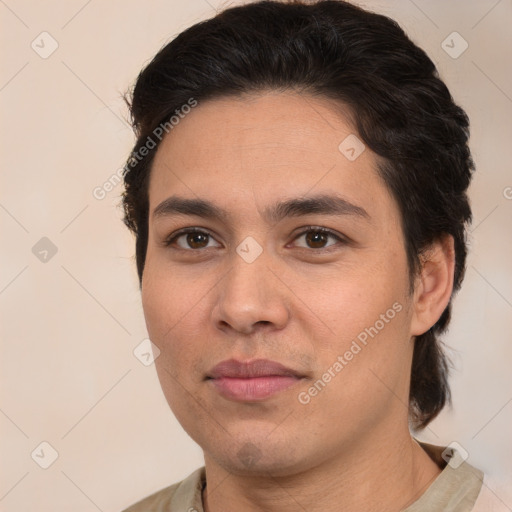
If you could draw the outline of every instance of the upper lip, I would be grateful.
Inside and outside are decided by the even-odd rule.
[[[258,359],[251,361],[239,361],[234,359],[230,359],[221,362],[214,366],[207,375],[207,378],[214,379],[225,377],[236,378],[252,378],[270,376],[281,376],[304,377],[300,373],[277,362],[265,359]]]

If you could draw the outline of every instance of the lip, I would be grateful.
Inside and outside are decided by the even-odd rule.
[[[239,401],[261,401],[289,388],[301,380],[305,376],[294,370],[274,361],[263,359],[259,359],[251,361],[238,361],[234,359],[229,359],[218,364],[207,374],[207,379],[221,395],[230,400]]]

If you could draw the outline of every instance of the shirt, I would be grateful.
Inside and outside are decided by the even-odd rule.
[[[503,510],[486,487],[483,483],[484,477],[483,473],[465,461],[457,450],[432,445],[420,442],[419,444],[442,470],[442,471],[419,498],[402,512],[499,512]],[[124,510],[123,512],[204,512],[202,501],[202,491],[206,484],[205,467],[203,466],[195,471],[183,480],[153,494]]]

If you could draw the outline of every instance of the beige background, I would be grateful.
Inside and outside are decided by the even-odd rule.
[[[2,249],[0,291],[2,351],[0,405],[1,452],[0,511],[117,511],[151,492],[185,477],[203,462],[201,451],[184,433],[164,401],[153,366],[144,366],[132,352],[146,336],[133,257],[134,242],[120,221],[119,184],[100,201],[92,195],[122,166],[133,141],[122,96],[141,68],[167,40],[191,24],[212,15],[221,4],[218,0],[72,0],[34,1],[0,0],[2,62],[0,75],[1,143],[1,185],[0,214]],[[512,376],[512,274],[511,270],[512,180],[512,77],[510,64],[512,0],[447,1],[407,0],[366,0],[359,3],[395,18],[434,60],[457,101],[466,109],[472,121],[472,147],[478,170],[471,192],[475,220],[471,237],[471,251],[465,285],[455,304],[455,321],[446,339],[456,368],[451,379],[455,405],[434,422],[421,438],[437,444],[460,443],[469,454],[469,461],[488,473],[488,485],[512,511]],[[470,44],[467,50],[455,60],[440,45],[455,30]],[[58,452],[58,459],[46,470],[39,466],[52,460],[46,441]],[[58,250],[54,256],[48,249],[41,237],[48,237]],[[59,44],[56,52],[42,59],[54,44],[45,31]]]

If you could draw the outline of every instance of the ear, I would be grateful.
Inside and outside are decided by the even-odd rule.
[[[439,319],[450,300],[453,288],[455,261],[454,241],[452,235],[445,235],[433,243],[420,257],[421,265],[420,274],[416,277],[413,304],[413,314],[411,322],[411,336],[418,336],[429,330]]]

